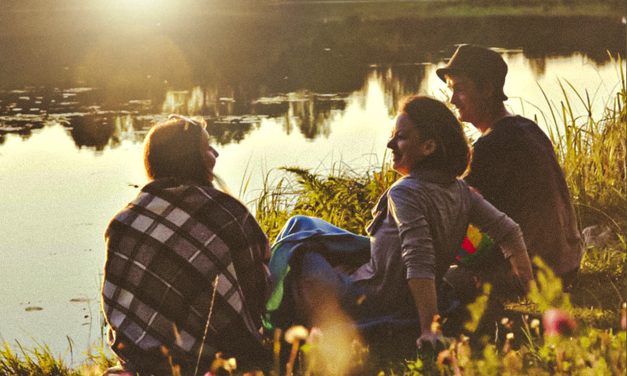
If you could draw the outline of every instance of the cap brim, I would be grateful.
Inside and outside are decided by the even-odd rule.
[[[436,74],[442,81],[446,83],[446,75],[457,74],[463,73],[468,71],[461,69],[450,68],[448,67],[444,67],[442,68],[436,69]],[[504,101],[508,99],[507,94],[506,96],[502,90],[499,96],[503,101]]]
[[[443,68],[436,69],[436,73],[439,78],[444,82],[446,82],[446,75],[454,74],[455,73],[459,73],[463,72],[463,70],[452,68],[447,67],[443,67]]]

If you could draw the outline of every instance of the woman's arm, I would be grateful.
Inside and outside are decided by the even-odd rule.
[[[531,264],[527,252],[516,254],[509,258],[509,260],[513,273],[517,276],[522,284],[522,287],[525,293],[527,293],[534,282],[534,279]]]
[[[421,336],[418,342],[419,347],[423,342],[430,342],[433,346],[439,337],[431,331],[431,325],[434,317],[437,313],[437,296],[435,282],[435,253],[429,225],[425,215],[425,210],[416,193],[412,191],[410,187],[399,185],[389,190],[389,209],[398,227],[401,246],[402,257],[406,270],[406,279],[419,317],[421,329]]]
[[[434,316],[438,313],[437,308],[437,297],[435,283],[433,279],[412,278],[408,280],[408,285],[416,307],[419,317],[421,329],[421,339],[426,339],[432,342],[437,338],[437,334],[432,332],[431,326]]]

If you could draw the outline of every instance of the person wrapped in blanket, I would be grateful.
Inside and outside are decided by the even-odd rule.
[[[521,291],[526,290],[533,279],[532,270],[521,231],[516,223],[485,200],[461,179],[469,164],[470,150],[460,123],[444,103],[428,97],[418,96],[407,99],[402,106],[387,146],[392,152],[394,169],[402,176],[381,197],[373,210],[373,219],[367,228],[367,237],[356,235],[317,218],[299,216],[289,219],[273,246],[270,268],[275,288],[268,302],[265,323],[266,327],[282,327],[296,321],[315,326],[340,310],[366,335],[372,328],[396,328],[402,332],[416,328],[412,341],[420,347],[427,342],[434,346],[439,337],[432,330],[432,321],[447,305],[443,296],[438,296],[438,289],[449,266],[455,262],[469,225],[473,224],[486,233],[496,242],[509,262]],[[345,268],[347,264],[357,268],[347,273],[337,269]]]
[[[102,308],[108,327],[108,338],[111,348],[120,360],[123,369],[145,375],[170,375],[177,369],[182,375],[206,373],[218,353],[224,358],[235,357],[240,365],[255,367],[255,362],[264,363],[269,357],[262,345],[260,333],[261,317],[269,290],[269,274],[265,263],[269,257],[268,240],[255,219],[242,203],[213,186],[213,170],[218,154],[210,145],[205,122],[172,114],[168,120],[153,127],[146,137],[144,148],[144,164],[150,182],[142,188],[137,197],[113,217],[106,231],[106,258],[102,291]]]

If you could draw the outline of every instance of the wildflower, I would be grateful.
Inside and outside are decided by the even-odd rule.
[[[539,336],[540,334],[540,321],[537,319],[533,319],[530,324],[530,328],[536,336]]]
[[[503,353],[509,353],[512,349],[512,342],[514,339],[514,333],[510,332],[506,334],[506,341],[503,348]]]
[[[219,352],[215,354],[215,358],[211,365],[211,371],[208,373],[211,375],[217,373],[218,369],[223,369],[229,373],[234,372],[237,368],[237,363],[235,358],[226,358],[226,359],[222,357],[222,353]]]
[[[236,358],[229,358],[225,360],[225,362],[223,368],[229,372],[231,372],[237,369],[237,365]]]
[[[576,323],[568,313],[559,309],[553,308],[546,311],[543,316],[543,323],[545,334],[550,336],[555,335],[570,335],[574,330],[576,326]]]
[[[285,341],[290,344],[294,344],[297,341],[303,340],[307,339],[309,333],[305,327],[300,325],[296,325],[298,326],[293,326],[288,329],[285,334]]]
[[[307,339],[307,343],[312,344],[319,344],[323,337],[323,334],[320,328],[316,327],[312,327],[312,328],[309,333],[309,335]]]
[[[285,334],[285,341],[293,345],[292,347],[287,365],[286,366],[286,375],[291,376],[293,373],[293,369],[299,349],[300,341],[307,339],[309,333],[305,327],[299,325],[297,326],[293,326],[288,329]]]
[[[627,330],[627,303],[623,303],[622,305],[621,312],[621,323],[620,321],[621,329],[623,330]]]
[[[437,314],[433,316],[433,317],[431,325],[431,331],[432,333],[441,334],[441,325],[440,320],[441,322],[441,316]]]
[[[438,366],[445,366],[451,364],[451,354],[450,350],[447,349],[438,353],[437,362]]]
[[[540,325],[540,321],[537,319],[533,319],[530,324],[530,328],[533,329],[539,328]]]

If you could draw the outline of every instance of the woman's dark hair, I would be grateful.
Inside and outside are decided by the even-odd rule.
[[[467,139],[463,131],[462,126],[450,109],[443,103],[435,99],[424,96],[414,96],[405,100],[401,107],[401,112],[406,114],[419,131],[421,141],[432,139],[436,142],[436,150],[419,164],[448,172],[456,176],[462,176],[467,170],[470,157],[470,150]]]
[[[203,185],[211,184],[212,174],[203,156],[204,148],[208,142],[204,127],[204,122],[190,121],[179,118],[173,118],[155,126],[148,132],[144,145],[144,164],[147,175],[150,179],[177,178],[183,181],[189,181]]]

